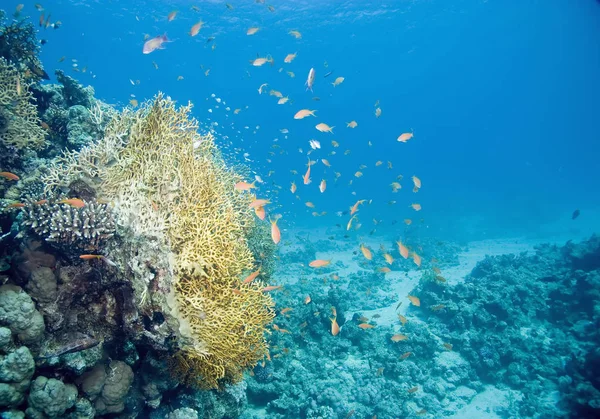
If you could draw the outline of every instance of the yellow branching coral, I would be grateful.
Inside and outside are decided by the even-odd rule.
[[[61,179],[77,179],[76,173],[85,173],[100,183],[96,188],[103,198],[113,201],[121,225],[128,225],[139,233],[160,237],[172,249],[174,284],[170,301],[172,311],[179,320],[180,350],[173,359],[173,371],[188,384],[203,388],[216,388],[223,382],[241,380],[243,370],[254,365],[268,352],[264,335],[265,327],[274,318],[273,302],[270,296],[262,292],[263,283],[241,284],[242,273],[255,269],[254,257],[248,245],[248,236],[255,231],[255,218],[249,206],[249,197],[236,191],[233,186],[241,178],[226,167],[215,146],[211,135],[200,136],[197,121],[189,116],[191,105],[176,108],[172,100],[159,95],[154,101],[144,104],[137,112],[126,111],[108,124],[104,139],[91,148],[65,157],[51,171],[47,180],[53,187],[60,186]],[[97,165],[102,160],[110,160],[110,164]]]
[[[35,149],[41,149],[45,143],[45,133],[41,126],[41,121],[38,116],[36,106],[31,102],[34,100],[32,94],[29,90],[30,83],[26,82],[16,67],[7,62],[4,58],[0,57],[0,139],[4,144],[16,147],[21,149],[29,147]]]

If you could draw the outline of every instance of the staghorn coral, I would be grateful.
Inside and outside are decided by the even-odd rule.
[[[134,287],[141,311],[157,311],[156,304],[160,302],[175,335],[179,337],[177,344],[179,350],[172,360],[172,372],[185,383],[203,388],[215,388],[226,382],[240,380],[244,369],[254,365],[268,353],[263,331],[274,316],[272,298],[261,291],[263,284],[259,281],[239,287],[242,274],[256,267],[256,259],[249,245],[249,238],[256,233],[254,216],[248,207],[249,197],[234,190],[233,185],[241,178],[226,167],[210,135],[200,136],[197,121],[189,116],[191,105],[176,108],[172,100],[160,94],[154,100],[143,105],[136,111],[126,110],[107,124],[104,138],[76,152],[67,153],[51,168],[46,180],[48,193],[71,188],[75,182],[85,182],[94,187],[98,195],[113,202],[118,226],[125,236],[147,237],[158,243],[155,247],[171,249],[172,256],[154,279],[143,270],[132,268]],[[138,255],[117,255],[111,252],[120,264],[131,265],[130,260]],[[136,272],[145,276],[141,281],[135,279]],[[257,243],[253,243],[254,251],[262,247]]]
[[[32,202],[22,210],[22,224],[30,228],[40,237],[47,241],[69,246],[74,246],[80,249],[94,250],[103,245],[105,241],[113,236],[115,232],[115,223],[112,212],[108,204],[95,202],[87,202],[83,208],[77,208],[64,204],[53,203],[37,204]]]
[[[38,116],[36,106],[32,103],[34,99],[29,89],[29,84],[15,66],[7,62],[4,58],[0,57],[0,141],[6,145],[21,149],[26,148],[41,149],[45,144],[45,133],[41,126],[41,122]]]

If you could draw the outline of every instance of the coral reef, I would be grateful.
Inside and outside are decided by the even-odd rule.
[[[65,204],[45,202],[43,203],[29,202],[22,212],[22,224],[28,227],[40,238],[46,241],[59,244],[65,253],[78,252],[98,253],[103,244],[115,234],[115,220],[111,209],[107,203],[89,202],[84,201],[86,206],[79,208]]]
[[[16,68],[0,56],[0,141],[5,146],[13,146],[18,149],[30,148],[39,149],[45,145],[45,133],[41,126],[41,121],[38,116],[38,110],[34,103],[33,96],[29,88],[30,84]]]

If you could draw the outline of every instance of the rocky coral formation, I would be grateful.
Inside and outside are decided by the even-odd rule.
[[[5,408],[18,406],[24,401],[27,390],[29,389],[30,381],[34,373],[35,367],[34,359],[29,350],[26,346],[16,347],[13,343],[12,334],[10,329],[4,327],[0,327],[0,407]]]

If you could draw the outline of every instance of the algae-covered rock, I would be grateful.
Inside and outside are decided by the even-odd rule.
[[[0,324],[9,328],[18,338],[21,343],[26,344],[33,344],[40,341],[44,332],[44,320],[40,313],[36,310],[35,305],[29,295],[23,291],[20,287],[12,285],[5,285],[0,287]]]
[[[15,407],[22,403],[35,370],[35,362],[28,348],[24,346],[16,349],[12,343],[11,332],[9,328],[0,327],[0,407]]]
[[[103,365],[98,365],[91,371],[82,376],[82,389],[87,396],[93,401],[97,414],[101,415],[113,413],[119,413],[123,411],[125,407],[125,399],[133,381],[134,376],[131,368],[125,363],[121,361],[112,361],[107,368]]]
[[[78,392],[76,387],[71,384],[65,384],[61,381],[56,379],[39,376],[32,383],[28,399],[28,407],[26,410],[27,417],[35,419],[60,418],[69,409],[74,406],[77,399]]]
[[[167,419],[197,419],[199,418],[198,413],[196,410],[189,408],[180,408],[168,414]]]

